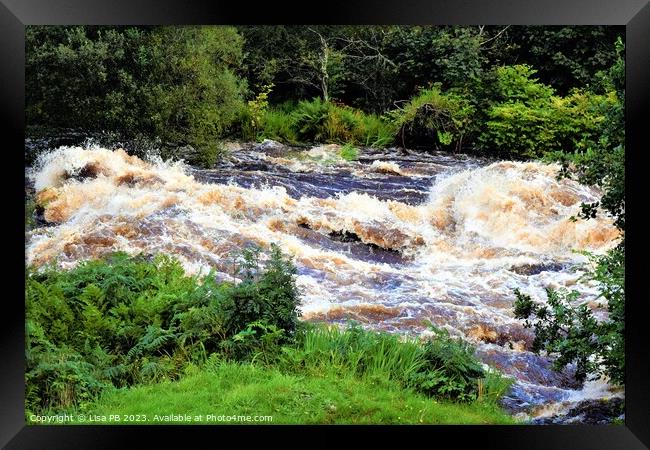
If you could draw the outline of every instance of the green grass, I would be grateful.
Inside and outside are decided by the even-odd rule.
[[[206,415],[255,416],[272,416],[271,424],[515,424],[514,420],[490,403],[475,402],[470,404],[440,402],[415,393],[381,377],[360,378],[327,370],[320,375],[302,375],[283,374],[278,369],[228,362],[220,362],[205,370],[196,370],[179,381],[136,387],[108,392],[96,403],[86,408],[85,415],[137,415],[146,416],[146,423],[180,423],[154,419],[156,415],[161,416],[176,414],[191,415],[192,419],[181,423],[225,424],[246,422],[207,420]],[[197,415],[203,415],[202,420],[193,420]]]
[[[379,377],[405,383],[426,364],[422,354],[422,347],[414,340],[402,340],[395,334],[367,331],[355,323],[344,329],[334,326],[308,324],[304,332],[298,335],[298,345],[291,348],[285,348],[278,363],[281,368],[294,372],[299,371],[316,374],[329,370],[339,373],[344,373],[362,377]]]
[[[350,144],[345,144],[341,149],[339,153],[340,157],[347,161],[353,161],[358,160],[359,154],[359,150],[355,147]]]

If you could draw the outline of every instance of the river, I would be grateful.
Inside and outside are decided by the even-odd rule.
[[[493,161],[459,155],[394,151],[364,151],[357,162],[340,159],[337,146],[321,146],[300,150],[267,143],[243,149],[234,147],[230,157],[211,170],[200,170],[178,162],[165,162],[156,157],[140,158],[101,147],[61,147],[41,155],[27,174],[41,201],[47,202],[43,217],[50,225],[29,231],[26,243],[26,263],[40,265],[55,259],[63,267],[116,250],[151,253],[164,252],[177,256],[191,274],[216,268],[220,278],[231,279],[233,251],[250,244],[265,246],[275,243],[293,257],[298,270],[297,282],[302,294],[302,317],[306,320],[342,323],[352,318],[367,327],[426,337],[429,322],[473,343],[481,360],[517,380],[502,404],[517,417],[542,421],[558,417],[587,400],[624,396],[601,379],[578,386],[569,371],[554,373],[549,358],[531,353],[533,334],[512,316],[515,287],[543,302],[546,287],[578,289],[582,299],[603,318],[606,313],[594,286],[579,281],[580,267],[587,259],[575,249],[601,253],[617,244],[618,234],[610,219],[570,220],[580,211],[580,203],[596,201],[601,193],[568,179],[557,180],[558,167],[534,162]]]

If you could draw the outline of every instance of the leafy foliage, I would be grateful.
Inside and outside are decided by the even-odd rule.
[[[176,145],[193,147],[179,155],[194,164],[211,167],[223,151],[218,141],[225,136],[249,140],[273,139],[289,143],[306,142],[334,143],[381,147],[397,144],[458,151],[465,148],[516,158],[539,158],[550,152],[577,153],[577,159],[617,164],[621,158],[609,151],[596,157],[591,154],[600,146],[615,148],[612,139],[601,145],[603,127],[614,120],[622,101],[603,80],[602,71],[621,58],[610,44],[623,33],[617,27],[377,26],[106,27],[76,26],[68,27],[27,27],[27,124],[116,131],[130,138],[143,134],[160,140],[160,146]],[[279,106],[286,101],[298,104],[290,110]],[[619,199],[607,197],[603,202],[612,207]],[[569,43],[576,48],[563,48],[559,42]],[[595,180],[602,170],[591,171]]]
[[[600,296],[607,301],[608,318],[604,320],[597,320],[588,305],[578,303],[579,295],[578,291],[572,291],[547,289],[547,303],[540,305],[536,304],[530,296],[515,289],[516,300],[514,308],[515,317],[525,319],[524,326],[534,327],[535,335],[533,350],[537,352],[543,350],[558,357],[554,361],[555,368],[559,370],[572,363],[576,365],[576,378],[581,381],[587,377],[596,378],[603,374],[608,376],[615,383],[620,384],[624,382],[625,365],[624,342],[624,313],[625,309],[624,270],[624,251],[619,249],[601,257],[592,257],[595,263],[595,270],[586,273],[586,279],[598,282],[600,287]]]
[[[427,341],[424,346],[422,358],[424,363],[420,369],[412,376],[410,381],[418,390],[431,395],[460,400],[475,400],[478,394],[479,381],[487,375],[474,354],[474,349],[467,343],[459,339],[451,338],[447,330],[432,327],[434,338]]]
[[[440,83],[423,90],[402,108],[391,111],[390,116],[396,125],[398,137],[404,147],[406,143],[413,144],[432,144],[439,148],[452,148],[457,151],[462,148],[463,139],[470,128],[474,111],[473,106],[460,95],[452,92],[442,93]]]
[[[615,63],[617,56],[612,45],[618,38],[624,38],[623,27],[617,26],[512,26],[505,32],[504,41],[508,43],[502,47],[501,58],[510,65],[516,61],[539,68],[540,79],[563,95],[568,94],[575,87],[594,87],[598,82],[598,72],[607,69]]]
[[[26,29],[26,62],[27,122],[32,125],[40,124],[56,127],[77,127],[89,131],[118,131],[128,138],[142,134],[196,147],[200,156],[193,163],[210,166],[219,153],[217,142],[230,126],[242,104],[247,85],[234,73],[242,59],[242,39],[233,27],[161,27],[31,26]]]
[[[524,65],[499,67],[496,71],[493,99],[487,113],[487,119],[484,130],[479,137],[479,142],[482,147],[497,151],[501,154],[523,158],[539,158],[548,153],[555,152],[571,154],[586,148],[597,139],[600,125],[606,118],[607,110],[618,102],[612,92],[602,95],[575,90],[565,97],[557,96],[552,88],[542,83],[534,77],[537,72],[532,67]]]
[[[102,260],[84,262],[68,272],[52,268],[39,272],[29,269],[26,275],[26,350],[27,411],[35,411],[83,404],[109,386],[122,386],[179,378],[186,363],[204,361],[208,354],[217,351],[230,358],[245,359],[264,349],[270,339],[283,343],[291,339],[296,327],[298,298],[294,281],[295,267],[273,246],[266,264],[259,261],[259,252],[250,251],[244,255],[242,280],[239,284],[217,283],[211,274],[201,277],[187,277],[177,260],[161,255],[150,261],[142,256],[130,257],[120,252]],[[241,337],[254,332],[258,340],[252,345]]]
[[[600,73],[600,78],[603,90],[612,92],[615,96],[615,100],[608,103],[597,126],[595,137],[580,151],[573,153],[552,153],[547,155],[547,159],[559,161],[562,165],[561,176],[575,179],[584,184],[599,186],[604,190],[600,202],[583,206],[583,217],[588,218],[594,216],[598,206],[615,218],[615,223],[618,228],[624,231],[625,227],[625,122],[624,118],[625,104],[625,74],[624,45],[620,39],[616,42],[617,58],[611,68]]]
[[[361,112],[345,106],[323,101],[317,98],[310,101],[300,101],[292,113],[293,119],[292,125],[296,132],[297,137],[302,141],[328,143],[350,143],[356,145],[362,145],[374,147],[384,147],[393,140],[393,125],[374,115]]]

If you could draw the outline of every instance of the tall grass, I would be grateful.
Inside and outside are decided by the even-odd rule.
[[[495,403],[508,391],[512,382],[493,369],[485,370],[475,356],[473,347],[458,338],[453,338],[444,331],[434,329],[434,337],[424,342],[390,333],[365,330],[353,322],[345,328],[325,325],[307,325],[296,337],[296,346],[283,348],[277,364],[286,371],[314,374],[325,373],[346,373],[362,378],[391,381],[429,396],[457,401],[469,401],[480,400],[489,403]]]
[[[335,326],[321,325],[309,328],[298,337],[298,344],[295,349],[285,351],[281,365],[290,370],[327,371],[334,371],[338,373],[349,373],[361,377],[369,376],[400,381],[405,383],[424,365],[419,344],[414,340],[400,340],[398,335],[381,332],[368,332],[356,324],[343,330]]]
[[[345,160],[348,161],[354,161],[358,159],[359,155],[359,149],[358,149],[351,144],[349,143],[344,146],[343,146],[339,152],[339,156]]]

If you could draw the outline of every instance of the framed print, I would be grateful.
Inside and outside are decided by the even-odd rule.
[[[494,448],[648,448],[648,341],[644,326],[642,231],[642,122],[647,115],[650,5],[640,0],[607,5],[584,1],[416,3],[333,2],[312,16],[272,4],[260,7],[224,3],[25,1],[1,0],[0,13],[3,46],[2,85],[7,164],[6,195],[25,209],[24,225],[7,222],[9,233],[24,234],[24,246],[7,252],[7,297],[3,332],[2,443],[8,448],[113,447],[140,435],[248,438],[247,426],[274,439],[279,433],[408,433],[429,440],[441,436]]]

